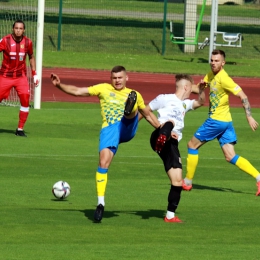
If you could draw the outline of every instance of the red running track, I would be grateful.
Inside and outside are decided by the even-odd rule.
[[[100,71],[80,69],[47,68],[43,68],[42,75],[42,96],[40,100],[52,102],[58,101],[69,102],[89,102],[94,103],[99,101],[97,97],[75,97],[64,93],[52,85],[50,78],[51,73],[54,73],[58,75],[63,83],[75,85],[80,87],[84,86],[88,87],[99,83],[110,82],[110,71]],[[168,93],[173,93],[175,90],[174,83],[175,81],[174,74],[145,73],[129,72],[128,73],[129,80],[126,86],[140,92],[142,95],[146,104],[159,94]],[[260,78],[253,78],[233,77],[233,80],[241,86],[248,97],[252,107],[260,107]],[[242,106],[239,98],[232,95],[230,97],[230,105],[234,107]],[[199,82],[204,76],[193,75],[195,83]],[[191,98],[196,98],[196,95],[192,95]],[[208,106],[208,98],[206,104]]]

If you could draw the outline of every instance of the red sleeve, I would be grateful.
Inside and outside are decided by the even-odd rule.
[[[3,37],[1,40],[0,38],[0,52],[2,52],[5,48],[5,41]]]

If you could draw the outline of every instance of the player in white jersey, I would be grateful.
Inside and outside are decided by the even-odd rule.
[[[199,95],[198,100],[192,100],[188,99],[191,93],[197,85],[193,85],[193,81],[192,77],[186,74],[178,74],[175,76],[176,82],[176,92],[173,94],[161,94],[151,101],[147,107],[151,111],[158,111],[158,119],[161,125],[161,127],[152,132],[150,140],[152,149],[157,152],[163,161],[165,170],[171,182],[171,187],[168,196],[168,203],[167,212],[164,221],[167,222],[183,222],[174,214],[177,208],[180,200],[182,188],[182,166],[180,153],[178,147],[178,143],[182,138],[182,133],[184,126],[184,119],[186,112],[199,108],[205,103],[205,97],[204,88],[197,89],[196,91]]]
[[[177,97],[176,94],[161,94],[152,101],[150,103],[150,107],[152,107],[152,110],[157,110],[158,114],[158,119],[161,124],[163,124],[169,120],[174,122],[174,129],[171,129],[173,133],[177,134],[179,142],[182,138],[182,131],[184,127],[184,117],[186,112],[193,109],[193,106],[194,100],[186,99],[187,100],[182,100]]]

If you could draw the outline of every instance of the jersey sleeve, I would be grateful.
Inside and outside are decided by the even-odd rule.
[[[0,38],[0,52],[2,52],[5,48],[5,42],[3,37],[1,40]]]
[[[221,83],[223,88],[229,92],[234,94],[235,95],[241,91],[242,90],[240,86],[236,83],[235,83],[231,77],[227,76],[223,78],[222,77]]]
[[[88,89],[90,96],[99,96],[101,94],[102,90],[103,89],[105,84],[99,84],[92,86],[88,87]]]
[[[164,95],[162,94],[160,95],[159,95],[149,103],[149,105],[152,111],[158,110],[159,109],[163,106],[164,102],[164,97],[163,99]]]
[[[143,97],[142,96],[139,92],[135,92],[137,93],[137,103],[138,109],[144,109],[146,107],[144,101]]]
[[[193,108],[193,104],[195,100],[193,99],[194,100],[187,99],[182,102],[185,104],[184,109],[185,107],[185,112],[187,112],[191,110],[195,110]]]

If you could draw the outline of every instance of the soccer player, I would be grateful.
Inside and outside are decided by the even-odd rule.
[[[178,74],[175,76],[176,82],[176,90],[174,94],[161,94],[151,101],[147,107],[151,111],[158,111],[158,119],[162,127],[155,129],[151,135],[150,141],[152,149],[157,152],[163,162],[165,171],[169,177],[171,185],[168,197],[168,203],[167,212],[164,221],[167,222],[183,222],[174,214],[177,208],[181,197],[182,185],[182,165],[180,153],[177,145],[182,138],[182,133],[184,126],[184,119],[186,112],[199,108],[204,104],[205,100],[204,86],[194,90],[192,77],[186,74]],[[191,91],[199,93],[198,101],[189,99]]]
[[[36,72],[36,65],[35,58],[33,52],[33,44],[31,40],[24,35],[25,31],[25,23],[21,20],[16,20],[13,25],[12,34],[7,35],[3,37],[0,41],[0,52],[3,52],[3,60],[2,65],[0,69],[0,102],[4,99],[8,98],[11,90],[14,86],[20,100],[20,106],[18,127],[16,130],[15,135],[23,137],[27,137],[23,130],[29,114],[29,109],[30,91],[26,73],[26,58],[28,54],[31,69],[35,86],[37,87],[39,83],[39,79]]]
[[[51,74],[52,83],[59,89],[68,94],[76,96],[96,96],[100,99],[101,113],[103,121],[99,141],[99,163],[96,175],[96,183],[98,202],[94,215],[94,219],[96,222],[100,222],[103,216],[105,204],[105,194],[107,182],[108,170],[113,158],[117,151],[120,143],[127,142],[131,140],[135,135],[138,125],[138,111],[142,114],[149,123],[157,129],[160,125],[155,115],[146,108],[144,101],[140,93],[132,90],[126,87],[126,83],[128,78],[125,68],[122,66],[115,66],[111,71],[111,84],[103,83],[88,87],[78,87],[71,85],[67,85],[62,83],[57,75]]]
[[[211,70],[198,85],[207,87],[206,86],[210,88],[209,97],[209,116],[202,125],[195,133],[194,135],[188,143],[187,170],[186,176],[183,182],[183,190],[192,190],[192,181],[198,164],[199,154],[198,149],[206,143],[217,138],[217,139],[225,157],[226,161],[236,166],[256,179],[257,183],[257,189],[256,196],[260,196],[260,173],[248,160],[237,154],[234,149],[237,139],[231,116],[229,102],[229,94],[232,94],[240,98],[243,107],[245,111],[245,115],[249,125],[254,132],[257,128],[258,124],[252,116],[249,100],[241,87],[234,82],[229,76],[224,69],[225,61],[225,52],[221,50],[213,50],[210,63]]]

